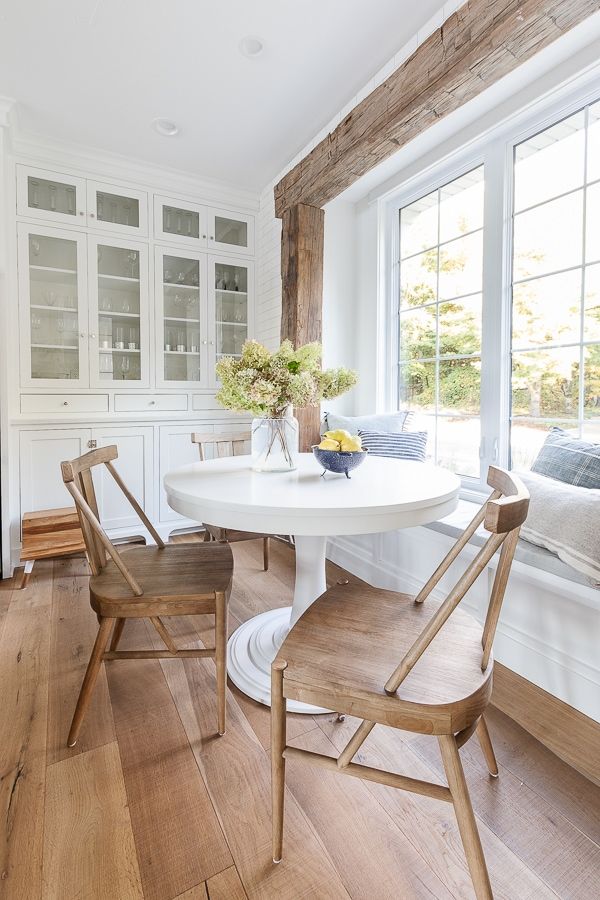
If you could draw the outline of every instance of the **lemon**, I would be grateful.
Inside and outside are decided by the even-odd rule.
[[[324,437],[334,440],[341,443],[344,440],[350,439],[352,437],[348,431],[341,429],[337,429],[339,430],[325,432]]]
[[[355,436],[341,441],[341,450],[347,452],[356,452],[362,450],[362,442],[360,436]]]
[[[322,440],[320,444],[318,445],[320,449],[327,450],[340,451],[340,443],[336,440],[331,439],[327,437]]]

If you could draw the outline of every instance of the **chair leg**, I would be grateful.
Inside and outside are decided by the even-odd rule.
[[[217,678],[217,702],[218,732],[221,736],[225,734],[226,724],[226,700],[227,678],[227,634],[228,626],[227,622],[228,616],[226,597],[224,593],[218,592],[216,596],[215,619],[215,659]]]
[[[283,755],[286,745],[286,701],[283,695],[283,672],[286,664],[277,662],[272,665],[271,674],[271,761],[272,783],[272,825],[273,863],[279,863],[282,858],[282,851],[284,816],[285,771],[285,759]]]
[[[493,900],[492,890],[478,830],[457,746],[453,735],[439,735],[438,739],[443,763],[454,806],[461,837],[477,900]]]
[[[205,527],[204,535],[203,538],[204,542],[210,542],[211,540],[211,535],[208,529]]]
[[[266,536],[263,540],[263,559],[264,571],[267,571],[269,567],[270,545],[270,539]]]
[[[77,741],[83,719],[88,707],[109,637],[116,620],[115,618],[100,618],[100,625],[81,688],[70,729],[67,743],[69,747],[73,747]]]
[[[120,618],[116,620],[114,628],[110,645],[110,651],[116,651],[118,647],[123,631],[125,624],[126,618]]]
[[[488,769],[491,776],[497,778],[499,773],[498,766],[493,747],[485,719],[482,715],[476,729],[476,733],[483,753],[485,758]]]

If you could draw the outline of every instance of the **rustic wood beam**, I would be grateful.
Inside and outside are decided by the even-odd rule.
[[[322,333],[323,250],[324,242],[324,210],[309,205],[299,204],[286,210],[283,216],[281,246],[282,298],[281,339],[289,339],[296,347],[312,341],[321,341]],[[318,408],[296,409],[295,413],[300,423],[300,448],[303,452],[319,441],[319,419],[320,413]]]
[[[280,218],[286,209],[301,203],[319,207],[332,200],[357,180],[440,119],[472,99],[582,21],[600,9],[599,0],[468,0],[390,76],[348,114],[343,121],[275,186],[275,211]]]

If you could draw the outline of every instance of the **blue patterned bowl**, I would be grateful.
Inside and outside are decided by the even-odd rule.
[[[313,445],[312,450],[315,457],[325,470],[335,473],[344,473],[348,479],[350,477],[349,472],[361,464],[364,460],[369,450],[351,451],[339,451],[323,449],[319,448],[318,445]]]

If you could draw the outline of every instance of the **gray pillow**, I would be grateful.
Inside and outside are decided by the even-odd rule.
[[[555,553],[561,560],[588,577],[595,586],[600,580],[600,490],[585,488],[565,483],[532,472],[518,473],[530,493],[530,504],[527,518],[521,529],[520,536],[527,541]]]
[[[600,489],[600,445],[580,440],[569,435],[561,428],[552,428],[531,468],[531,471],[565,483],[592,489]]]
[[[395,433],[361,430],[359,432],[363,448],[369,450],[370,455],[401,458],[422,461],[426,460],[427,435],[426,431]]]
[[[361,429],[392,433],[398,433],[405,430],[412,415],[410,411],[402,411],[395,413],[347,417],[325,412],[326,430],[345,430],[354,435]]]

